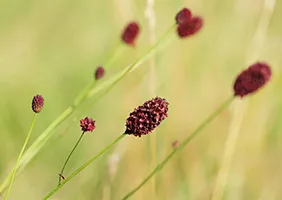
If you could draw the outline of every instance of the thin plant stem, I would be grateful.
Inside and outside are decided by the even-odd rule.
[[[57,118],[45,130],[37,139],[26,151],[22,157],[19,164],[19,168],[18,172],[24,169],[27,164],[33,159],[54,134],[54,130],[74,112],[77,107],[81,104],[87,99],[93,96],[98,94],[99,92],[104,91],[94,102],[94,103],[105,95],[120,81],[125,77],[125,75],[132,71],[147,59],[148,59],[153,52],[163,43],[170,32],[174,29],[176,25],[170,27],[166,33],[150,48],[146,53],[117,75],[110,79],[106,82],[93,89],[92,88],[96,82],[92,81],[75,100],[73,105],[69,107]],[[9,182],[12,172],[10,172],[4,180],[0,186],[0,193],[2,193],[6,188]]]
[[[234,96],[231,97],[233,98],[228,98],[224,103],[209,116],[186,138],[180,145],[176,148],[160,163],[157,166],[138,186],[124,196],[122,199],[125,200],[132,196],[133,195],[144,185],[158,172],[162,169],[165,165],[175,154],[179,152],[194,138],[198,135],[203,128],[204,128],[217,116],[226,108],[230,105],[234,98]]]
[[[5,198],[5,200],[8,200],[10,192],[11,192],[11,190],[15,177],[17,170],[19,166],[20,160],[27,145],[31,135],[33,128],[34,127],[37,115],[37,113],[34,113],[33,119],[28,133],[21,150],[17,159],[16,164],[14,168],[12,173],[10,182]]]
[[[79,144],[83,137],[85,132],[82,132],[82,133],[79,138],[75,145],[68,156],[63,166],[59,175],[59,180],[58,185],[62,184],[61,183],[61,182],[63,175],[65,169],[67,164],[70,159],[70,158],[75,150]]]
[[[124,44],[120,43],[109,60],[104,64],[105,69],[109,70],[109,69],[113,67],[113,63],[121,56],[125,49],[125,48]]]
[[[68,182],[83,170],[88,166],[94,161],[102,155],[108,150],[112,147],[123,138],[128,134],[126,134],[124,133],[115,139],[112,143],[107,146],[92,158],[88,160],[85,164],[80,167],[75,171],[59,185],[55,188],[48,194],[43,198],[45,200],[49,198],[55,193]]]

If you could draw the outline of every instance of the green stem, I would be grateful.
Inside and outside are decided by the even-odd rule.
[[[227,107],[230,105],[234,98],[232,95],[232,98],[227,99],[221,106],[217,109],[201,124],[198,127],[176,148],[159,164],[157,166],[138,186],[128,193],[121,199],[124,200],[125,200],[132,196],[134,194],[144,185],[158,172],[162,169],[165,165],[176,153],[181,151],[192,139],[198,135],[203,128],[207,125],[217,116]]]
[[[58,185],[62,184],[61,183],[62,178],[63,176],[64,170],[71,156],[75,150],[82,139],[82,136],[83,138],[85,132],[82,132],[82,133],[75,145],[68,156],[63,166],[59,175],[59,180]]]
[[[20,161],[20,160],[27,145],[31,135],[33,128],[34,127],[37,115],[37,113],[34,113],[33,119],[28,133],[24,143],[17,159],[16,164],[12,172],[11,179],[8,189],[7,194],[6,192],[5,200],[7,200],[9,197],[14,180],[16,174]]]
[[[125,47],[121,42],[116,49],[111,57],[112,58],[108,60],[104,65],[105,69],[108,70],[113,67],[114,66],[112,66],[114,62],[115,62],[117,58],[119,58],[122,53],[124,52],[125,48]]]
[[[88,160],[85,164],[80,167],[67,178],[59,185],[55,188],[48,194],[43,199],[45,200],[49,198],[55,193],[68,182],[83,170],[94,161],[108,150],[114,145],[122,139],[127,134],[123,134],[121,135],[115,139],[112,143],[107,146],[92,158]]]

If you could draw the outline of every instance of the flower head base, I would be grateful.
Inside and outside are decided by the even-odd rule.
[[[156,127],[160,125],[163,120],[167,117],[168,108],[168,104],[169,104],[165,99],[158,97],[157,97],[153,99],[145,102],[145,103],[134,110],[127,119],[126,124],[126,129],[125,133],[128,134],[133,134],[133,135],[141,137],[141,135],[145,135],[153,131]]]
[[[182,24],[189,21],[191,19],[192,15],[191,11],[189,9],[185,8],[184,8],[176,15],[175,19],[177,24]]]
[[[96,69],[95,74],[95,80],[99,80],[100,79],[104,76],[105,72],[104,68],[101,66],[100,66]]]
[[[135,41],[138,35],[140,30],[139,26],[136,22],[132,22],[130,23],[126,26],[122,35],[122,41],[127,44],[133,46],[135,45]]]
[[[200,17],[193,17],[186,21],[182,22],[184,23],[178,24],[177,31],[180,38],[182,38],[190,36],[196,34],[202,28],[203,24],[203,19]]]
[[[85,118],[80,120],[80,126],[82,131],[85,132],[91,132],[96,128],[95,123],[95,122],[92,118],[86,117]]]
[[[234,89],[234,95],[237,96],[243,97],[256,91],[262,87],[270,80],[271,76],[272,75],[271,70],[268,64],[260,62],[257,62],[245,70],[240,73],[235,81],[233,89]]]
[[[34,96],[34,97],[32,101],[32,110],[36,113],[40,113],[42,111],[44,104],[44,99],[41,95],[38,95]]]

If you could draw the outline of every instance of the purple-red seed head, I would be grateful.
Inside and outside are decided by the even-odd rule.
[[[180,38],[182,38],[190,36],[196,34],[198,32],[199,32],[203,25],[203,19],[200,17],[193,17],[186,21],[180,24],[178,24],[177,31]]]
[[[237,96],[243,97],[249,94],[253,93],[264,86],[270,79],[272,74],[269,65],[266,63],[261,62],[257,62],[245,70],[240,73],[235,81],[233,89],[234,89],[234,95]]]
[[[140,137],[149,133],[153,131],[156,127],[160,125],[163,120],[169,115],[167,115],[168,109],[168,104],[169,104],[165,99],[158,97],[157,97],[153,99],[145,102],[145,103],[134,110],[127,119],[126,124],[126,129],[125,133],[128,134],[132,134]]]
[[[137,22],[132,22],[128,24],[125,28],[122,35],[122,41],[127,44],[133,46],[135,45],[135,42],[138,35],[140,31],[140,28]]]
[[[100,66],[96,69],[95,74],[95,79],[98,80],[102,78],[104,76],[105,72],[104,68],[101,66]]]
[[[80,126],[82,131],[85,132],[91,132],[96,128],[95,123],[95,122],[92,118],[86,117],[85,118],[80,120]]]
[[[182,9],[182,10],[178,12],[175,18],[177,24],[181,24],[187,22],[191,19],[192,15],[191,11],[189,9],[185,8]]]
[[[32,110],[36,113],[40,113],[42,111],[44,104],[44,99],[41,95],[37,95],[33,97],[32,104]]]

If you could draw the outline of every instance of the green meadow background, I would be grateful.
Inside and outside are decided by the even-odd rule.
[[[38,117],[28,146],[71,104],[73,100],[91,80],[96,67],[106,62],[120,44],[120,35],[126,23],[135,19],[141,26],[141,31],[135,47],[124,47],[124,51],[112,66],[106,66],[106,75],[99,84],[116,74],[139,57],[175,23],[174,18],[177,12],[184,7],[190,8],[194,14],[204,17],[204,27],[197,35],[181,40],[173,33],[156,54],[130,73],[109,92],[105,95],[99,95],[90,99],[77,109],[73,115],[55,130],[55,135],[18,177],[14,183],[10,197],[11,200],[34,200],[41,199],[57,184],[59,172],[66,157],[80,135],[79,119],[86,116],[95,118],[97,127],[94,132],[87,134],[71,159],[64,175],[68,175],[112,141],[125,130],[125,121],[129,114],[136,106],[157,95],[165,98],[170,102],[169,116],[159,128],[151,134],[140,138],[132,136],[125,137],[122,141],[62,188],[50,199],[57,200],[118,200],[140,183],[156,164],[172,150],[172,142],[176,140],[181,141],[186,137],[213,111],[232,94],[232,88],[235,77],[240,71],[256,61],[266,61],[272,66],[273,78],[267,86],[252,96],[237,100],[204,129],[200,136],[195,138],[182,152],[173,158],[163,170],[131,198],[135,200],[185,200],[189,199],[202,200],[215,199],[234,200],[282,200],[282,93],[282,25],[282,0],[224,0],[155,0],[152,11],[155,15],[155,27],[148,26],[154,17],[146,18],[147,0],[111,0],[107,1],[89,0],[0,0],[0,142],[0,177],[2,181],[13,166],[26,136],[32,119],[31,100],[34,95],[41,94],[45,99],[45,107]]]

